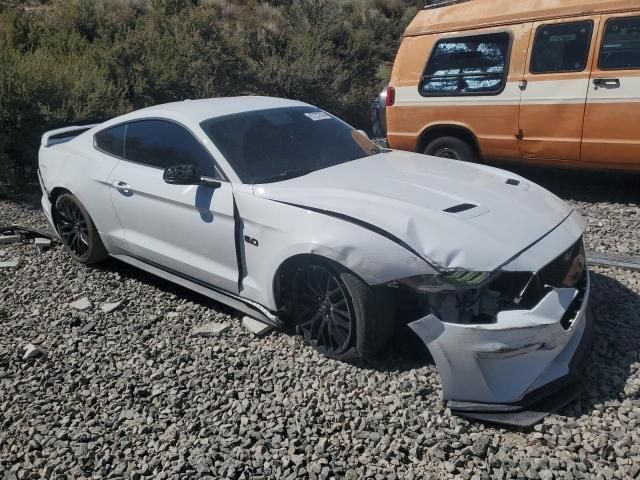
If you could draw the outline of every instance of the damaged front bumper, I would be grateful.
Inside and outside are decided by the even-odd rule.
[[[446,323],[431,314],[409,325],[429,349],[439,371],[442,383],[443,398],[453,413],[482,420],[513,425],[530,426],[575,398],[581,391],[579,364],[589,342],[591,318],[589,308],[590,275],[585,271],[583,278],[574,288],[552,288],[531,310],[509,310],[498,313],[496,321],[488,324],[464,324]]]

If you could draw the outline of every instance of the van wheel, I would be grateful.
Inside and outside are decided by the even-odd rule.
[[[383,291],[379,291],[369,286],[353,274],[330,262],[314,261],[300,266],[294,273],[292,294],[293,318],[296,329],[304,338],[306,342],[322,354],[330,358],[350,362],[358,362],[370,359],[380,352],[387,344],[394,326],[393,303],[391,297]]]
[[[474,148],[467,142],[459,138],[455,137],[446,136],[444,137],[437,138],[428,144],[424,152],[427,155],[445,158],[467,162],[474,162],[477,160]]]

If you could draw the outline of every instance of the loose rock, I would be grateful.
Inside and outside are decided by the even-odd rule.
[[[87,323],[79,330],[79,335],[84,335],[90,332],[94,329],[96,325],[96,321],[91,321]]]
[[[242,322],[243,326],[249,330],[252,333],[257,336],[261,336],[265,335],[274,329],[274,327],[247,316],[244,316]]]
[[[83,312],[91,309],[93,306],[92,304],[87,297],[83,297],[79,299],[74,301],[75,302],[70,303],[70,307],[75,310]]]
[[[20,262],[21,263],[19,259],[14,259],[12,260],[11,260],[0,262],[0,269],[16,269],[20,266]]]
[[[40,253],[43,253],[51,247],[51,240],[47,238],[36,238],[34,242],[34,244]]]
[[[212,322],[198,327],[193,330],[192,336],[197,337],[205,337],[216,336],[221,334],[225,332],[229,329],[229,325],[227,324]]]
[[[122,301],[116,301],[118,302],[109,303],[105,303],[101,305],[101,311],[106,314],[112,313],[116,310],[122,305]]]
[[[46,356],[46,352],[39,347],[35,345],[30,343],[24,347],[24,354],[21,360],[28,360],[44,356]]]

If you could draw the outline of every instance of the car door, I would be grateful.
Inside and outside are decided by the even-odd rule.
[[[84,205],[90,213],[91,217],[99,231],[102,241],[110,253],[120,253],[124,243],[124,231],[110,200],[110,188],[109,177],[111,173],[123,157],[124,145],[124,126],[116,125],[99,131],[93,136],[92,143],[93,151],[89,161],[89,156],[82,159],[86,161],[74,164],[78,170],[73,174],[94,180],[83,184],[73,189],[74,193],[82,199]]]
[[[598,52],[592,73],[586,109],[581,161],[607,167],[608,164],[628,165],[640,165],[640,63],[640,11],[632,15],[611,15],[603,17]]]
[[[192,280],[233,292],[238,292],[238,274],[235,245],[234,205],[232,187],[219,173],[210,154],[191,132],[181,125],[164,119],[148,119],[126,124],[124,159],[117,166],[110,177],[112,202],[123,227],[127,251],[134,257]],[[179,164],[195,164],[199,174],[220,178],[220,186],[216,188],[203,185],[169,185],[163,179],[164,168]]]
[[[544,159],[569,162],[580,160],[580,153],[585,106],[590,75],[590,67],[594,49],[593,32],[597,32],[600,17],[582,17],[569,20],[566,19],[534,23],[534,32],[529,50],[529,58],[522,88],[518,138],[521,153],[524,159]]]

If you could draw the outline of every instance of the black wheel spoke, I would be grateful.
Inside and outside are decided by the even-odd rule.
[[[336,309],[334,306],[333,313],[336,315],[334,316],[340,317],[346,320],[350,319],[350,315],[348,311],[340,309]]]
[[[343,296],[341,299],[333,304],[334,310],[340,307],[346,306],[346,300]]]
[[[64,244],[71,253],[78,257],[86,257],[90,251],[91,243],[89,229],[89,220],[84,214],[79,205],[70,198],[66,197],[61,199],[57,205],[56,211],[57,227]]]
[[[325,267],[320,265],[307,265],[300,268],[294,276],[294,292],[295,296],[294,309],[294,314],[299,329],[306,341],[322,353],[330,355],[338,355],[350,348],[353,322],[350,307],[345,290],[336,274]]]

